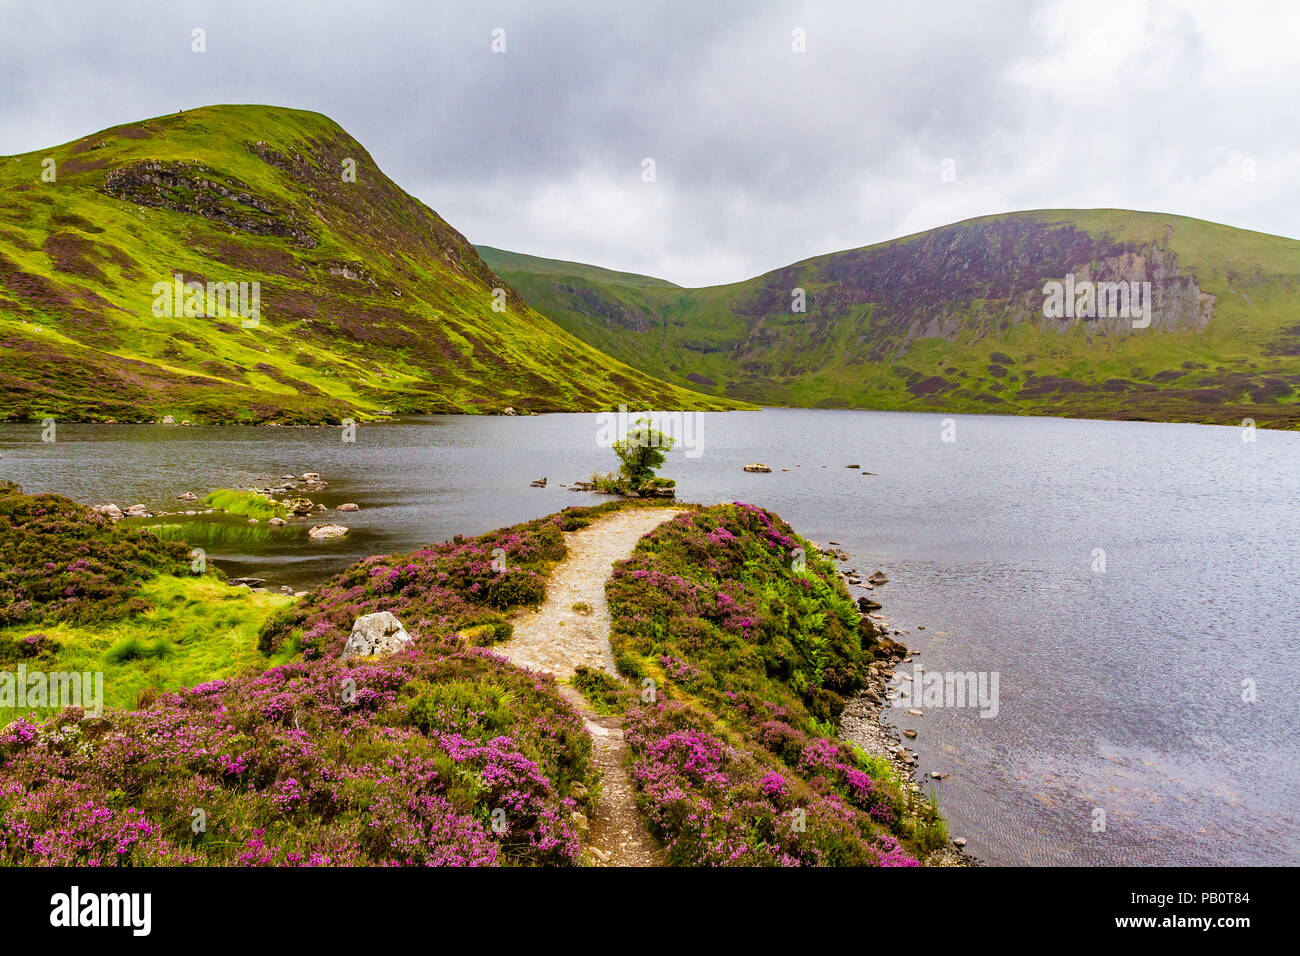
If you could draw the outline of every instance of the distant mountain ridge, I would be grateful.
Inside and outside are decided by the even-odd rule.
[[[762,404],[1060,415],[1105,418],[1240,423],[1246,418],[1277,427],[1300,427],[1300,242],[1177,216],[1120,210],[1041,210],[978,218],[866,247],[808,259],[743,282],[690,290],[571,264],[480,248],[485,260],[539,310],[599,349],[668,381]],[[1149,326],[1122,314],[1052,318],[1044,314],[1046,283],[1068,281],[1115,295],[1118,282],[1150,294]]]
[[[179,421],[309,423],[389,413],[595,410],[629,406],[681,409],[735,407],[737,403],[664,383],[607,357],[537,313],[488,267],[461,234],[383,175],[364,148],[332,121],[316,113],[265,106],[213,106],[115,127],[54,148],[0,160],[0,416],[12,419],[155,420],[169,414]],[[257,293],[258,317],[161,305],[155,287],[176,280]]]

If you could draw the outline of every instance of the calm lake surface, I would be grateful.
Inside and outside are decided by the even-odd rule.
[[[697,458],[674,450],[663,473],[677,479],[683,501],[746,501],[773,509],[814,542],[839,541],[864,573],[883,567],[891,582],[873,592],[926,669],[999,674],[998,716],[982,719],[975,708],[926,708],[923,718],[898,717],[919,731],[920,771],[939,792],[952,829],[980,859],[999,864],[1300,864],[1300,434],[1261,431],[1244,443],[1241,428],[953,415],[956,441],[942,441],[944,415],[771,409],[700,417]],[[328,516],[353,529],[343,541],[309,542],[301,530],[253,553],[212,553],[225,571],[268,578],[268,585],[310,586],[362,556],[411,549],[461,533],[473,534],[601,498],[558,487],[611,468],[612,452],[597,445],[594,415],[552,415],[526,418],[436,417],[357,429],[356,443],[344,443],[337,429],[60,425],[55,443],[42,443],[39,425],[0,425],[0,477],[83,501],[174,510],[176,494],[263,483],[283,473],[320,472],[330,489],[312,497],[331,506],[355,500],[360,513]],[[772,474],[742,473],[747,461],[767,462]],[[938,785],[927,778],[931,769],[951,773]],[[1095,833],[1098,809],[1105,811],[1105,830]],[[1242,700],[1250,681],[1257,700]],[[549,488],[528,487],[545,475]]]

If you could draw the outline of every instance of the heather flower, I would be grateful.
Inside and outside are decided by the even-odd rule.
[[[760,788],[767,797],[775,799],[786,794],[788,787],[784,777],[779,773],[772,771],[764,775],[759,783]]]

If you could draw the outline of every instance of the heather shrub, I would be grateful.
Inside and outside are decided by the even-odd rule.
[[[310,597],[267,621],[259,636],[259,648],[269,655],[293,640],[308,659],[333,655],[341,649],[356,617],[385,610],[396,615],[413,635],[423,632],[472,631],[477,643],[509,635],[508,613],[518,607],[541,602],[545,595],[544,574],[565,555],[560,514],[468,539],[460,537],[404,555],[376,556],[355,564],[315,590]]]
[[[835,578],[834,566],[816,556],[780,519],[750,505],[734,504],[687,512],[651,532],[640,543],[631,559],[616,568],[607,590],[614,621],[612,640],[616,654],[641,659],[641,670],[715,699],[724,692],[757,691],[784,702],[798,701],[813,719],[837,720],[847,696],[865,685],[865,668],[872,655],[861,644],[857,610]],[[798,548],[804,553],[804,571],[793,570]]]
[[[917,865],[906,853],[896,852],[898,842],[872,818],[834,789],[815,785],[734,739],[707,714],[678,702],[662,702],[630,711],[624,733],[634,756],[632,778],[650,826],[663,838],[670,862],[685,865],[808,866]]]
[[[0,665],[7,665],[20,662],[45,661],[51,660],[60,648],[59,642],[42,633],[0,638]]]
[[[9,482],[0,487],[0,627],[37,622],[88,623],[121,619],[149,607],[136,594],[142,582],[161,574],[190,574],[187,546],[180,542],[165,542],[150,533],[115,524],[86,507],[54,494],[25,495]]]
[[[259,634],[258,647],[265,654],[281,653],[284,649],[299,649],[306,659],[334,656],[341,650],[357,616],[387,610],[399,618],[411,634],[459,632],[476,645],[507,639],[511,631],[510,617],[517,608],[541,603],[545,596],[545,576],[566,555],[563,534],[586,526],[594,517],[638,503],[610,502],[596,507],[579,507],[468,539],[461,536],[405,555],[375,556],[353,565],[313,591],[310,596],[268,620]]]
[[[589,740],[579,718],[562,702],[552,679],[515,669],[495,654],[454,640],[417,639],[409,649],[382,661],[348,665],[333,659],[282,665],[259,676],[218,681],[174,693],[147,695],[139,712],[110,711],[97,720],[73,709],[39,726],[21,718],[0,732],[0,863],[78,865],[176,864],[269,865],[571,864],[579,860],[580,846],[569,816],[583,805],[567,795],[575,783],[593,786]],[[195,808],[203,810],[204,828],[194,830]]]
[[[658,700],[629,708],[625,732],[639,805],[675,863],[717,865],[917,865],[913,853],[931,849],[937,813],[932,805],[917,806],[886,765],[831,737],[847,697],[864,685],[872,647],[862,645],[859,617],[833,567],[778,518],[754,506],[737,503],[689,511],[644,536],[629,560],[618,565],[606,589],[613,621],[611,642],[620,671],[633,678],[654,677]]]
[[[487,604],[497,609],[508,609],[519,605],[538,604],[544,600],[545,590],[543,581],[535,571],[518,568],[495,573],[484,585],[484,596]]]
[[[40,725],[22,717],[0,731],[0,864],[436,865],[573,864],[581,857],[572,814],[589,811],[598,784],[584,723],[563,701],[552,678],[516,668],[477,643],[509,635],[508,610],[543,597],[545,573],[565,555],[562,531],[596,509],[578,509],[469,540],[459,538],[407,555],[361,561],[264,625],[258,642],[282,655],[298,645],[303,655],[257,676],[238,676],[168,693],[147,685],[136,691],[137,712],[109,711],[97,719],[71,709]],[[405,623],[414,640],[396,655],[344,663],[336,657],[356,615],[389,609]],[[127,635],[109,651],[117,658],[142,662],[168,647]],[[202,810],[204,827],[195,829],[195,809]]]
[[[407,720],[426,734],[439,727],[459,728],[464,725],[477,726],[492,737],[515,722],[510,709],[517,703],[517,696],[509,691],[493,685],[480,686],[468,681],[455,681],[421,688],[408,707]]]

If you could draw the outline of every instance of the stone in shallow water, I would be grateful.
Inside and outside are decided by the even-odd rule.
[[[308,536],[314,539],[325,539],[339,537],[347,534],[349,529],[343,526],[332,524],[320,524],[312,527],[308,532]]]

